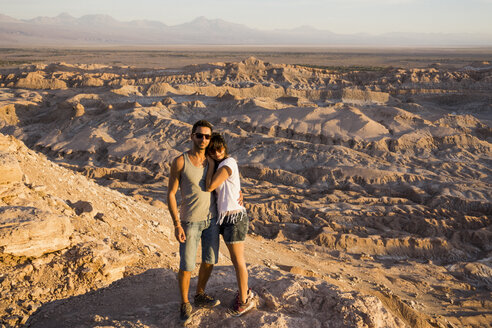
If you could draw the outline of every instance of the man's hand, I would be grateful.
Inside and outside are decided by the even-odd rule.
[[[174,231],[175,237],[178,241],[182,243],[186,240],[186,236],[182,227],[181,227],[178,208],[177,205],[176,196],[179,186],[180,175],[182,170],[184,166],[184,156],[182,155],[173,160],[171,167],[170,175],[168,185],[168,190],[167,199],[169,211],[171,216],[174,227]]]
[[[175,236],[178,241],[178,242],[183,243],[186,241],[186,236],[184,230],[181,225],[175,227]]]

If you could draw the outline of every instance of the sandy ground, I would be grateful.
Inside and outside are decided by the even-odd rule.
[[[234,62],[196,60],[196,65],[170,69],[151,60],[133,68],[81,57],[80,53],[57,51],[69,61],[0,69],[0,154],[3,162],[0,184],[0,217],[2,318],[4,326],[56,327],[59,322],[75,327],[160,327],[177,325],[177,243],[171,235],[165,199],[170,160],[188,148],[191,124],[205,117],[229,140],[230,152],[239,162],[246,205],[251,217],[250,232],[246,244],[252,287],[258,291],[258,309],[241,319],[229,318],[226,310],[235,290],[234,276],[225,247],[209,288],[223,303],[218,309],[197,313],[192,325],[213,327],[219,319],[223,326],[293,327],[487,327],[492,320],[491,217],[491,111],[492,68],[483,52],[447,56],[440,52],[442,65],[433,60],[436,54],[420,55],[423,65],[389,67],[377,51],[358,55],[352,48],[353,57],[334,65],[335,56],[315,67],[272,63],[252,57]],[[307,63],[327,54],[315,51],[298,56]],[[399,54],[392,64],[401,63],[408,55]],[[50,55],[44,50],[28,59]],[[121,61],[136,54],[124,51]],[[12,58],[26,50],[16,49]]]

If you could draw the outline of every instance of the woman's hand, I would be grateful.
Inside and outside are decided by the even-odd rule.
[[[243,199],[243,194],[241,190],[240,190],[239,194],[238,203],[240,206],[244,206]]]

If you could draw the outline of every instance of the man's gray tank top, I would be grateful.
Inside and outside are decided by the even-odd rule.
[[[193,222],[211,219],[217,216],[217,210],[214,192],[206,192],[206,176],[208,168],[208,164],[204,167],[200,168],[193,165],[190,160],[187,153],[183,153],[184,161],[184,165],[180,179],[181,200],[180,213],[180,220],[184,222]]]

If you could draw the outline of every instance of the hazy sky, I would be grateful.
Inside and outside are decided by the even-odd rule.
[[[188,22],[199,16],[204,16],[209,19],[221,19],[259,29],[288,29],[306,25],[338,33],[356,33],[361,32],[375,34],[390,32],[464,33],[481,33],[492,34],[492,0],[0,0],[0,13],[19,19],[28,19],[40,16],[55,16],[63,12],[68,13],[75,17],[91,14],[107,14],[123,22],[137,19],[158,20],[170,26]]]

